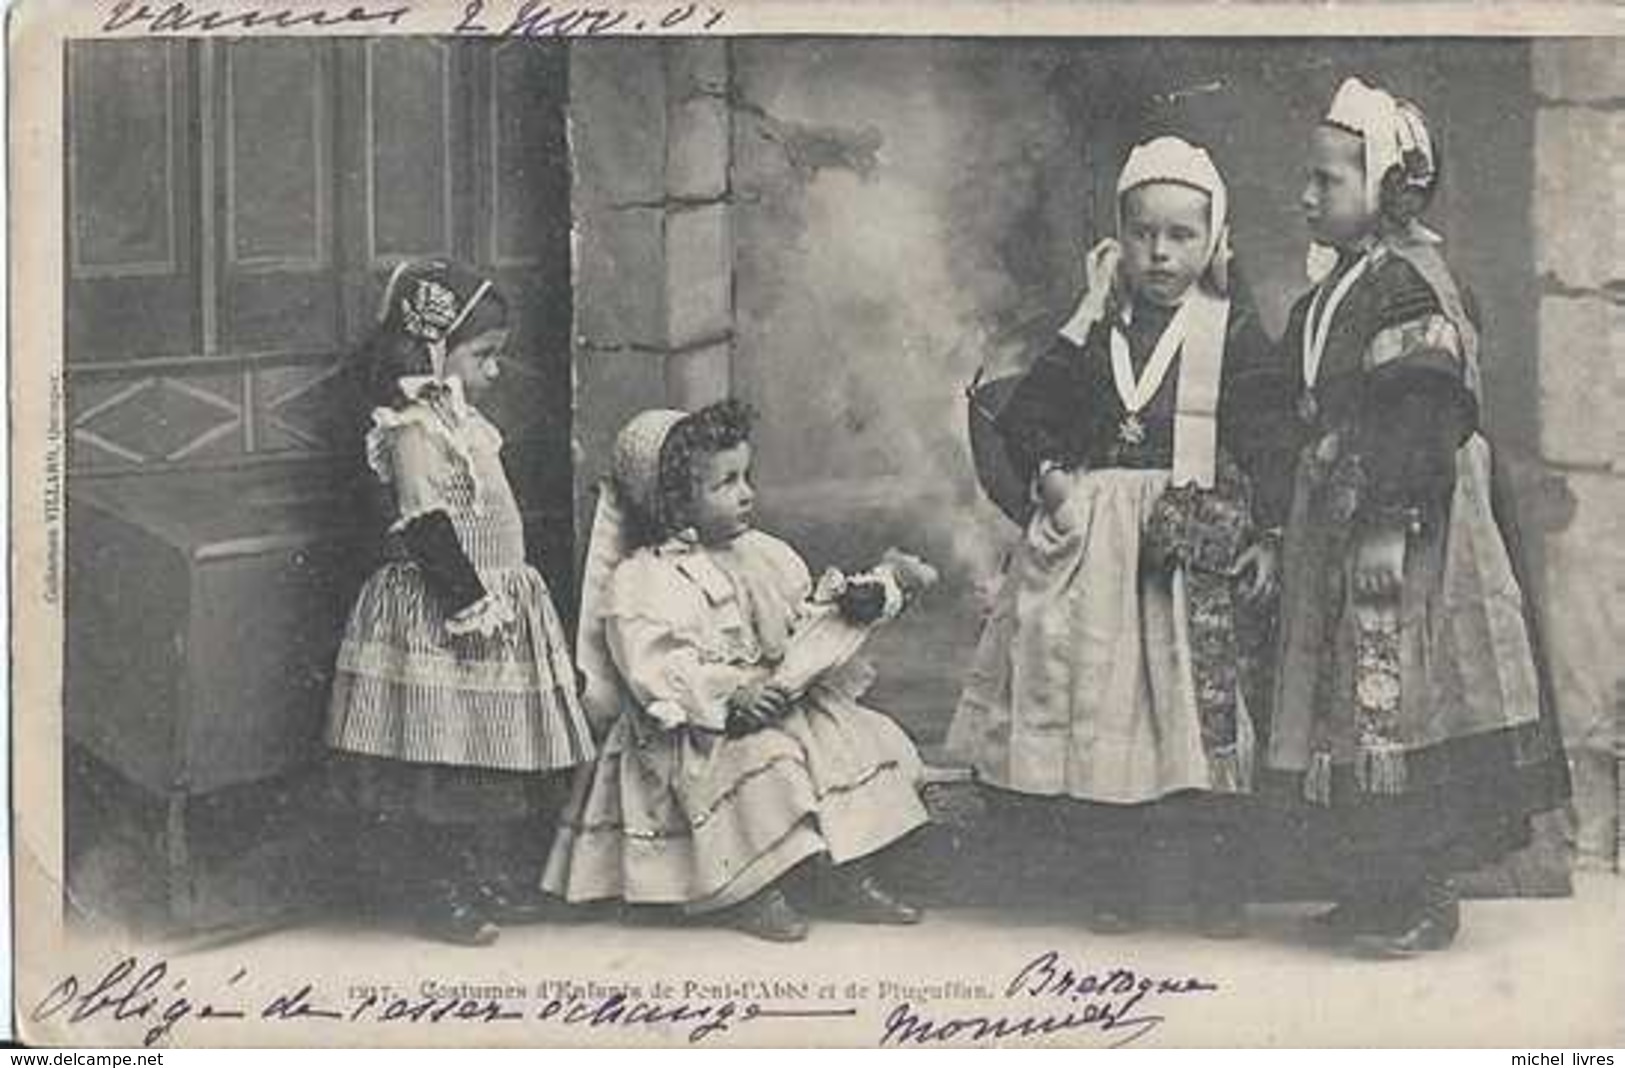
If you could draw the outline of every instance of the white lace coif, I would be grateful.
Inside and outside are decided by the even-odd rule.
[[[653,515],[658,501],[660,453],[667,438],[675,426],[688,415],[684,411],[671,409],[651,409],[638,414],[626,424],[617,436],[613,449],[612,474],[616,483],[632,504],[648,515]]]
[[[1380,208],[1381,182],[1390,169],[1404,164],[1407,154],[1414,153],[1420,169],[1416,180],[1430,181],[1435,163],[1432,139],[1423,116],[1416,106],[1352,77],[1343,82],[1333,99],[1325,117],[1325,122],[1357,134],[1362,138],[1365,170],[1365,193],[1368,209],[1374,212]]]
[[[1131,152],[1119,176],[1117,187],[1119,205],[1124,194],[1137,187],[1156,182],[1171,182],[1195,188],[1208,194],[1210,203],[1209,240],[1204,259],[1210,263],[1221,242],[1228,211],[1226,184],[1208,152],[1178,137],[1163,136],[1136,146]]]

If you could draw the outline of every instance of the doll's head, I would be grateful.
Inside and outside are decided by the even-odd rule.
[[[1419,220],[1434,196],[1441,172],[1441,155],[1424,116],[1416,105],[1351,77],[1341,85],[1323,121],[1312,131],[1308,148],[1307,178],[1300,202],[1314,241],[1334,248],[1353,249],[1382,234],[1404,232]]]
[[[1120,175],[1118,186],[1119,240],[1122,247],[1120,277],[1132,296],[1158,306],[1178,305],[1193,285],[1204,282],[1221,296],[1227,289],[1226,189],[1223,181],[1207,152],[1177,137],[1160,137],[1135,147]]]
[[[409,401],[401,380],[417,378],[458,379],[469,396],[476,398],[495,383],[509,335],[509,310],[505,299],[491,281],[464,264],[443,260],[406,261],[397,267],[384,289],[376,327],[364,349],[373,403],[399,408]]]
[[[632,506],[639,542],[652,545],[678,534],[689,534],[703,544],[723,544],[752,528],[755,496],[751,480],[751,447],[749,439],[754,412],[737,399],[720,401],[691,414],[664,411],[646,412],[627,425],[616,442],[615,479],[619,490]]]

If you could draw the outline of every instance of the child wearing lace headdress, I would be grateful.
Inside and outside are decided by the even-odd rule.
[[[1453,942],[1461,922],[1452,874],[1497,858],[1529,840],[1531,814],[1559,805],[1568,792],[1566,767],[1543,694],[1537,632],[1529,615],[1481,422],[1480,338],[1476,318],[1444,255],[1442,240],[1419,222],[1440,180],[1439,148],[1419,108],[1353,78],[1344,82],[1310,140],[1302,207],[1314,238],[1309,271],[1316,284],[1293,307],[1283,341],[1296,396],[1296,459],[1283,547],[1281,642],[1266,771],[1302,803],[1314,858],[1340,899],[1311,928],[1391,956],[1441,949]]]
[[[1200,925],[1213,938],[1242,935],[1249,878],[1244,800],[1252,787],[1254,737],[1244,692],[1238,626],[1242,598],[1262,598],[1272,591],[1274,548],[1257,533],[1276,502],[1250,488],[1278,481],[1264,476],[1270,453],[1268,425],[1247,416],[1270,376],[1269,345],[1248,305],[1232,296],[1225,183],[1206,151],[1174,136],[1137,145],[1118,178],[1119,238],[1098,244],[1087,259],[1088,290],[1072,319],[1019,383],[996,421],[1013,464],[1030,482],[1033,507],[980,640],[948,738],[950,751],[969,762],[1000,808],[1053,821],[1092,854],[1089,926],[1104,934],[1136,929],[1146,917],[1148,847],[1156,837],[1178,838],[1191,854]]]
[[[804,939],[809,924],[786,887],[799,867],[817,890],[811,904],[856,923],[910,924],[921,914],[887,887],[870,859],[928,819],[918,792],[922,768],[912,742],[894,722],[858,703],[873,674],[852,655],[866,629],[902,610],[924,569],[909,559],[889,558],[871,574],[845,579],[834,573],[815,585],[794,548],[755,527],[748,408],[728,400],[696,412],[649,410],[630,421],[615,440],[613,477],[602,487],[589,545],[577,646],[588,712],[604,735],[596,765],[580,776],[549,861],[545,886],[570,901],[619,900],[630,904],[675,906],[692,918],[777,942]]]
[[[494,284],[458,263],[403,262],[386,285],[379,324],[364,350],[374,403],[366,444],[368,464],[389,493],[388,561],[366,582],[353,609],[338,657],[326,735],[363,821],[360,847],[378,869],[372,874],[432,937],[470,946],[494,942],[503,923],[531,922],[544,915],[547,901],[537,888],[540,863],[539,787],[546,773],[581,765],[594,751],[567,646],[543,577],[527,563],[521,515],[501,462],[502,434],[474,405],[496,380],[508,334],[508,308]],[[537,870],[524,871],[527,851]]]

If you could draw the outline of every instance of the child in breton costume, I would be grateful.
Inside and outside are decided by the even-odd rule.
[[[1262,597],[1271,592],[1274,552],[1255,536],[1254,510],[1272,506],[1249,491],[1249,475],[1267,464],[1269,435],[1245,416],[1251,389],[1265,378],[1269,346],[1252,313],[1229,297],[1225,184],[1205,150],[1165,136],[1134,148],[1118,181],[1120,242],[1104,242],[1090,253],[1088,292],[1050,351],[1035,363],[998,417],[1014,465],[1031,479],[1036,505],[985,630],[948,738],[951,751],[972,763],[981,781],[998,793],[1064,800],[1068,820],[1097,856],[1091,926],[1105,933],[1132,929],[1144,920],[1146,846],[1167,825],[1192,839],[1201,925],[1216,938],[1243,934],[1248,871],[1238,800],[1251,790],[1255,740],[1241,684],[1236,627],[1239,597]]]
[[[1480,333],[1436,236],[1417,221],[1438,185],[1439,159],[1423,114],[1412,104],[1350,78],[1312,135],[1303,205],[1316,244],[1310,258],[1315,285],[1293,308],[1283,343],[1296,384],[1298,454],[1284,541],[1280,659],[1267,766],[1308,808],[1311,842],[1341,900],[1312,926],[1394,955],[1450,945],[1461,918],[1450,873],[1493,860],[1528,840],[1530,814],[1560,804],[1567,792],[1566,770],[1550,716],[1545,716],[1533,633],[1492,488],[1490,450],[1480,431]]]
[[[615,898],[629,903],[678,905],[688,914],[772,941],[805,938],[808,923],[784,891],[790,874],[808,860],[823,885],[819,903],[849,921],[914,924],[921,913],[883,886],[867,859],[927,821],[918,790],[922,767],[911,741],[890,719],[857,703],[872,675],[854,656],[868,627],[894,615],[932,576],[919,562],[892,556],[872,576],[828,577],[815,588],[803,559],[786,543],[753,527],[748,408],[726,401],[693,414],[666,410],[647,411],[626,425],[615,443],[613,480],[602,488],[588,552],[578,646],[589,714],[604,734],[599,760],[580,780],[549,861],[545,887],[573,902]]]
[[[366,437],[367,460],[391,499],[388,560],[366,583],[351,614],[338,658],[326,734],[354,804],[366,818],[360,850],[375,861],[378,890],[396,889],[427,934],[471,946],[495,941],[502,925],[545,919],[549,903],[535,886],[543,849],[533,844],[545,828],[538,818],[548,774],[587,762],[594,752],[568,649],[544,580],[526,561],[523,521],[500,459],[501,433],[474,405],[496,381],[509,333],[508,305],[493,283],[459,263],[403,262],[386,285],[379,323],[364,351],[376,405]]]

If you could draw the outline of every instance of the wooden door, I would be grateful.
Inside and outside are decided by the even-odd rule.
[[[226,41],[74,41],[68,55],[67,360],[74,477],[130,477],[178,468],[207,470],[265,463],[305,465],[313,492],[342,496],[357,470],[362,419],[350,355],[370,328],[388,271],[405,256],[450,255],[470,261],[499,279],[520,319],[507,381],[491,413],[509,438],[509,470],[531,526],[532,553],[563,599],[569,595],[571,560],[569,189],[565,131],[566,55],[558,44],[409,38],[346,40],[309,38]]]

